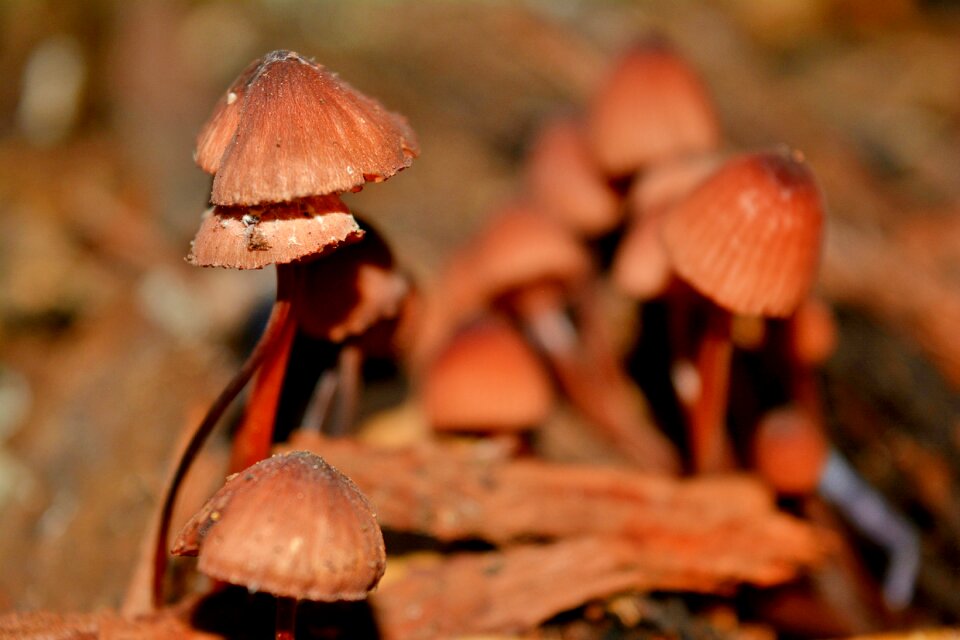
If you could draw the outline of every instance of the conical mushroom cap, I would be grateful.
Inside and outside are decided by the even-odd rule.
[[[506,432],[530,429],[545,420],[553,404],[553,387],[544,366],[516,330],[502,320],[486,319],[463,329],[454,336],[427,368],[424,375],[422,392],[425,411],[429,421],[438,431]]]
[[[228,478],[226,483],[184,527],[174,544],[172,552],[177,555],[199,555],[199,571],[216,579],[285,597],[321,601],[364,599],[381,578],[385,567],[385,553],[382,535],[371,506],[352,481],[314,454],[300,451],[274,456]]]
[[[668,212],[662,227],[664,244],[676,272],[702,294],[732,312],[745,315],[789,316],[808,294],[815,278],[820,254],[823,218],[821,197],[811,171],[798,155],[784,152],[769,152],[746,155],[732,159]]]
[[[286,264],[302,258],[321,254],[359,239],[364,233],[345,205],[337,196],[330,195],[255,207],[237,207],[217,206],[205,212],[200,228],[191,244],[191,251],[186,260],[197,266],[242,269],[258,269],[271,264]]]
[[[479,288],[489,300],[515,289],[549,281],[571,288],[576,287],[592,274],[593,267],[589,253],[569,230],[533,205],[521,203],[513,203],[502,208],[490,218],[467,249],[469,269]]]
[[[574,120],[560,119],[551,123],[541,131],[528,156],[526,170],[526,186],[533,199],[541,205],[544,213],[554,216],[576,233],[589,237],[598,236],[610,230],[619,222],[621,210],[619,199],[595,159],[591,156],[581,128]]]
[[[682,57],[661,41],[638,45],[624,55],[595,95],[587,115],[588,135],[594,154],[607,172],[614,176],[627,175],[652,164],[687,154],[714,149],[719,143],[719,123],[706,89],[698,76]]]
[[[304,197],[349,191],[371,181],[382,181],[410,165],[419,152],[416,137],[404,118],[388,111],[379,103],[357,91],[325,68],[290,51],[274,51],[245,70],[221,100],[198,138],[197,160],[201,167],[215,174],[211,202],[220,205],[251,205],[267,202],[282,202]]]

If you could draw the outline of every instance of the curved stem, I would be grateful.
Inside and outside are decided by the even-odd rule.
[[[254,374],[266,356],[274,349],[283,329],[287,324],[292,309],[289,299],[278,299],[275,303],[269,320],[262,336],[251,354],[215,401],[193,434],[182,454],[167,490],[160,514],[154,551],[154,561],[152,598],[155,609],[161,607],[164,601],[163,590],[168,558],[168,534],[174,508],[179,489],[196,456],[210,434],[226,410]]]
[[[352,342],[348,342],[341,347],[337,364],[337,375],[338,379],[336,397],[336,403],[328,424],[328,428],[324,430],[328,435],[337,436],[346,435],[355,425],[357,414],[361,383],[363,354],[358,346]]]

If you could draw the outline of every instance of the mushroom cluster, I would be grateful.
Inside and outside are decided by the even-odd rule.
[[[164,503],[157,536],[153,588],[155,606],[163,604],[168,530],[179,488],[198,450],[239,392],[256,375],[241,423],[234,436],[231,470],[235,474],[180,535],[174,553],[200,555],[199,569],[212,577],[292,599],[362,599],[384,572],[383,542],[372,510],[352,483],[317,457],[296,453],[270,460],[279,403],[295,338],[329,341],[340,351],[342,361],[354,361],[362,350],[383,348],[409,294],[408,281],[395,268],[389,247],[368,225],[353,216],[338,194],[385,180],[410,165],[419,152],[416,139],[406,120],[353,88],[325,68],[291,51],[275,51],[250,64],[220,99],[197,139],[196,162],[214,176],[210,210],[204,214],[187,260],[198,266],[252,270],[276,264],[277,292],[269,321],[255,349],[197,428],[178,465]],[[343,380],[343,395],[356,389]]]

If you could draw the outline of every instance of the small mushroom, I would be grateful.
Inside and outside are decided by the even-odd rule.
[[[622,56],[596,93],[587,114],[587,132],[594,154],[609,176],[616,177],[629,175],[659,162],[715,149],[720,139],[718,119],[704,84],[687,62],[662,40],[640,43]]]
[[[695,469],[716,471],[724,467],[729,454],[723,423],[726,413],[731,348],[730,334],[731,314],[785,317],[793,313],[808,295],[814,280],[820,256],[824,206],[812,173],[799,154],[780,151],[744,155],[730,160],[667,213],[662,226],[663,241],[675,272],[708,300],[706,326],[696,358],[702,387],[690,417],[690,435]]]
[[[423,403],[428,421],[436,431],[478,433],[515,433],[529,430],[541,424],[553,406],[554,394],[549,374],[537,356],[513,327],[502,319],[489,316],[461,329],[427,367],[421,383]]]
[[[283,202],[303,197],[350,191],[370,181],[383,181],[410,165],[419,152],[415,135],[403,117],[388,111],[376,101],[359,92],[322,66],[290,51],[279,50],[270,53],[248,67],[227,91],[198,137],[197,160],[201,167],[215,175],[211,200],[217,205],[253,205],[265,202]]]
[[[539,134],[526,160],[525,179],[527,192],[546,214],[555,217],[576,233],[588,238],[597,237],[613,229],[620,221],[622,210],[618,195],[591,154],[580,125],[572,119],[558,119],[548,124]]]
[[[198,556],[198,569],[210,577],[280,597],[278,612],[286,612],[287,616],[278,616],[277,638],[293,638],[295,603],[300,600],[325,601],[361,600],[378,584],[384,572],[386,561],[383,538],[371,505],[352,481],[315,454],[298,451],[266,459],[228,478],[226,483],[183,528],[173,545],[173,554]]]

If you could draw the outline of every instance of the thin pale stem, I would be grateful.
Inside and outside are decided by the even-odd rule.
[[[154,565],[152,585],[153,606],[159,609],[164,603],[164,584],[168,559],[168,535],[174,508],[180,487],[204,443],[229,406],[249,381],[269,353],[274,349],[291,312],[290,300],[278,300],[274,306],[266,328],[253,351],[210,408],[185,447],[169,485],[161,509],[154,552]]]
[[[348,342],[341,347],[337,365],[337,373],[338,377],[335,406],[326,431],[329,435],[340,436],[344,435],[355,426],[360,392],[363,355],[359,347],[355,344]]]
[[[730,467],[732,455],[726,429],[726,417],[728,400],[732,346],[730,337],[731,315],[724,309],[711,305],[708,311],[707,326],[700,343],[697,359],[697,368],[700,378],[700,393],[695,402],[691,413],[689,439],[692,452],[694,470],[699,473],[722,472]]]

